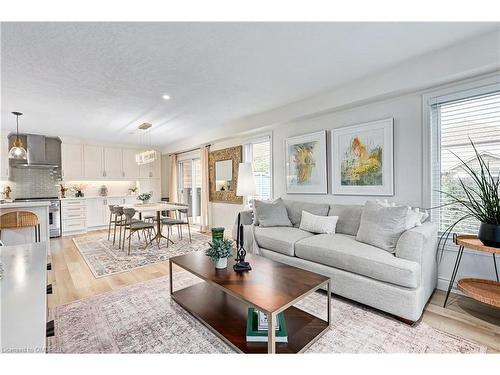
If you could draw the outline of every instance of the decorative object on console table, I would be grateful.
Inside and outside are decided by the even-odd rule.
[[[394,195],[393,168],[393,118],[380,120],[332,130],[332,161],[333,193],[348,195],[375,195],[390,196]]]
[[[211,229],[212,236],[212,240],[218,239],[222,239],[224,238],[224,234],[225,228],[223,227],[215,227]]]
[[[292,137],[285,139],[286,192],[300,194],[327,194],[327,170],[326,131],[320,131],[312,133]]]
[[[474,151],[475,157],[466,161],[454,154],[460,162],[460,165],[466,176],[458,177],[459,185],[451,193],[448,191],[439,191],[445,198],[442,204],[436,208],[449,207],[453,208],[462,216],[444,230],[440,238],[438,246],[442,244],[441,251],[442,256],[447,240],[456,226],[464,220],[475,219],[481,223],[479,228],[478,237],[485,246],[500,248],[500,175],[499,171],[494,171],[490,169],[489,163],[484,160],[483,156],[477,149],[473,141],[469,138],[470,143]]]
[[[144,204],[147,204],[152,196],[152,192],[144,192],[146,193],[142,193],[137,196],[137,199],[141,201],[143,205]]]
[[[227,240],[216,238],[209,242],[209,247],[206,251],[205,254],[214,262],[217,269],[223,269],[227,267],[227,260],[232,254],[233,243],[231,240]]]
[[[256,186],[251,163],[240,163],[238,171],[238,182],[236,196],[247,197],[256,195]],[[237,272],[241,272],[251,270],[250,263],[245,261],[246,251],[244,247],[243,225],[241,223],[241,213],[238,213],[237,235],[236,248],[237,257],[236,258],[237,263],[232,268]]]
[[[499,307],[500,307],[500,283],[495,254],[500,254],[500,249],[496,247],[490,247],[483,244],[476,236],[470,235],[454,235],[453,238],[454,243],[459,247],[457,254],[456,260],[445,299],[443,307],[445,307],[458,272],[464,248],[468,248],[468,249],[492,254],[496,281],[467,278],[459,280],[458,287],[466,294],[472,298],[484,303]]]

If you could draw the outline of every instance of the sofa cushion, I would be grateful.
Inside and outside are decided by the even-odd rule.
[[[298,228],[300,225],[302,215],[302,211],[306,211],[315,215],[322,216],[328,216],[329,206],[328,204],[323,204],[303,202],[291,200],[283,199],[283,203],[285,204],[287,210],[288,216],[293,226]]]
[[[336,226],[338,218],[337,216],[324,216],[314,215],[306,211],[303,211],[299,229],[307,231],[313,233],[334,234],[336,230]]]
[[[336,233],[351,235],[355,236],[358,231],[362,213],[363,209],[363,205],[350,205],[332,204],[329,208],[328,216],[337,216],[339,217],[336,228]]]
[[[409,288],[417,288],[420,283],[420,265],[415,262],[399,258],[386,251],[370,245],[356,241],[354,236],[339,234],[319,234],[301,240],[295,243],[295,253],[296,257],[351,272],[381,281],[390,283]]]
[[[291,227],[266,227],[268,228],[257,226],[259,227],[255,227],[255,238],[258,245],[260,247],[287,255],[291,256],[295,256],[295,243],[302,239],[313,236],[312,233]]]
[[[406,206],[392,207],[384,207],[375,202],[366,201],[361,218],[360,226],[356,238],[356,240],[372,245],[393,253],[395,250],[398,239],[405,230],[406,220],[408,210]]]
[[[268,202],[256,200],[254,202],[255,215],[257,219],[258,225],[264,227],[291,227],[292,225],[289,219],[286,208],[282,200],[279,199],[273,202]]]

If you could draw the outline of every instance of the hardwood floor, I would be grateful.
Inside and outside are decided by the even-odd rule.
[[[74,245],[71,236],[51,240],[51,255],[52,271],[49,271],[49,281],[53,286],[53,294],[48,296],[48,307],[52,308],[56,306],[69,303],[79,299],[103,293],[128,285],[168,275],[168,261],[118,274],[96,279]],[[500,309],[477,302],[467,297],[455,294],[451,295],[446,310],[442,307],[445,295],[442,291],[436,290],[429,302],[422,317],[423,321],[436,328],[471,340],[487,346],[489,352],[496,353],[500,352]],[[173,272],[177,272],[181,269],[173,268]]]

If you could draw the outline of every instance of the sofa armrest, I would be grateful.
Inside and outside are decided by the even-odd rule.
[[[399,239],[396,246],[395,257],[417,262],[422,265],[424,258],[428,258],[430,256],[435,257],[437,249],[437,225],[431,222],[427,222],[419,226],[415,227],[404,232]]]

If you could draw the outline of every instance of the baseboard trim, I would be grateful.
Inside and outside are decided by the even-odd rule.
[[[438,289],[447,292],[449,286],[450,280],[449,278],[442,277],[438,277],[437,285],[436,289]],[[452,289],[451,291],[456,294],[463,295],[464,295],[456,286],[456,281],[457,283],[458,279],[456,279]]]

